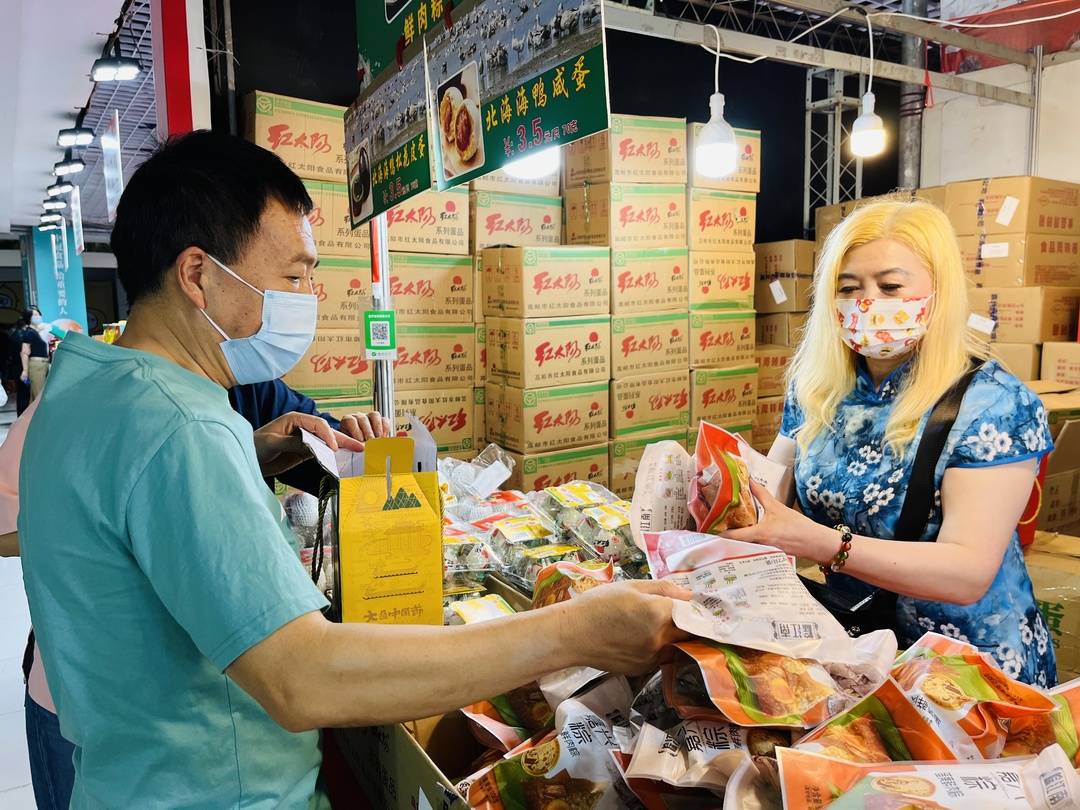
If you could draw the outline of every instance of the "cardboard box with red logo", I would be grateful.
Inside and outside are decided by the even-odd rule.
[[[756,410],[758,369],[754,364],[721,369],[697,369],[691,371],[691,405],[690,422],[691,428],[703,420],[715,424],[738,422],[752,422]]]
[[[756,196],[751,194],[691,188],[688,193],[687,228],[688,245],[691,251],[742,252],[753,252],[756,228]]]
[[[313,208],[308,217],[316,247],[320,255],[328,255],[358,257],[370,260],[370,228],[366,224],[353,230],[350,224],[347,186],[343,183],[312,180],[303,180],[304,185],[313,201]]]
[[[425,191],[392,208],[387,211],[388,243],[390,251],[443,254],[467,256],[470,252],[469,242],[470,226],[469,192],[461,187],[441,192]]]
[[[373,366],[366,358],[361,329],[319,329],[310,347],[294,368],[281,378],[286,384],[314,399],[329,398],[360,398],[371,397],[373,390]]]
[[[1022,381],[1032,381],[1040,378],[1040,360],[1042,347],[1036,344],[1004,343],[992,343],[990,347],[990,354],[995,359],[1009,372]],[[1067,346],[1072,345],[1065,343],[1047,345],[1060,346]]]
[[[689,255],[685,248],[658,248],[656,249],[620,250],[613,253],[611,259],[611,314],[616,315],[627,315],[639,313],[688,309]]]
[[[755,359],[759,369],[758,384],[758,392],[759,398],[786,394],[785,375],[794,353],[794,349],[785,346],[759,345],[755,351]]]
[[[486,388],[481,386],[473,389],[474,417],[473,425],[474,441],[473,449],[477,451],[483,450],[487,444],[486,413]]]
[[[408,434],[411,428],[408,418],[410,414],[415,415],[431,433],[440,454],[472,451],[475,447],[474,424],[474,390],[470,388],[458,389],[436,389],[403,391],[395,395],[395,430]]]
[[[607,487],[609,480],[609,442],[591,446],[533,454],[522,454],[510,451],[509,455],[515,462],[514,469],[505,487],[525,491],[539,491],[552,486],[557,486],[577,480],[590,481]]]
[[[469,189],[474,192],[492,192],[555,197],[559,195],[560,187],[560,172],[558,168],[549,175],[536,178],[524,179],[512,177],[500,168],[470,182]]]
[[[958,235],[1003,234],[1023,232],[1062,235],[1080,235],[1080,184],[1027,176],[1016,176],[947,183],[945,194],[945,210]]]
[[[607,314],[610,306],[610,251],[605,247],[559,246],[555,247],[502,247],[486,248],[483,252],[485,314],[500,317],[543,317]]]
[[[609,385],[606,381],[587,384],[528,389],[490,383],[486,387],[486,416],[490,440],[507,449],[529,454],[607,441],[609,429]]]
[[[244,135],[246,139],[274,153],[299,177],[345,184],[347,174],[345,160],[344,129],[344,107],[304,100],[256,90],[244,98]]]
[[[318,299],[318,329],[359,329],[363,319],[362,313],[372,307],[371,268],[369,259],[357,257],[345,257],[323,256],[315,273],[313,290]]]
[[[482,252],[473,256],[472,259],[474,265],[473,306],[473,323],[481,323],[484,319],[484,305],[485,299],[483,289],[483,279],[484,275],[483,266],[483,258]]]
[[[753,423],[753,437],[750,444],[758,451],[767,454],[780,430],[784,408],[784,396],[772,396],[770,397],[761,397],[757,403]]]
[[[487,359],[488,380],[501,382],[523,388],[531,388],[609,380],[611,376],[611,316],[580,316],[571,318],[539,319],[487,318]]]
[[[958,238],[965,272],[976,286],[1080,286],[1080,237],[1040,234],[1017,233],[996,235],[964,236]]]
[[[1080,387],[1080,343],[1071,342],[1045,344],[1042,352],[1041,379],[1045,380],[1071,384]],[[1029,377],[1020,379],[1034,379]],[[1076,517],[1080,521],[1080,514]]]
[[[395,390],[428,390],[442,388],[474,388],[475,382],[477,355],[475,341],[475,324],[397,324],[397,358],[394,362]]]
[[[565,188],[570,189],[585,185],[615,182],[687,184],[687,136],[685,119],[628,115],[612,113],[609,129],[571,143],[566,147],[564,161]]]
[[[571,244],[609,245],[613,251],[652,248],[681,248],[686,246],[686,187],[681,185],[634,183],[612,183],[585,186],[566,190],[564,198],[566,207],[566,242]]]
[[[1014,343],[1043,343],[1074,340],[1077,334],[1078,314],[1080,310],[1080,287],[1063,288],[1057,287],[984,287],[969,290],[969,301],[973,313],[994,321],[993,340]]]
[[[690,383],[689,372],[683,371],[627,377],[611,381],[611,439],[621,439],[640,434],[675,428],[684,429],[689,425],[690,407]]]
[[[908,201],[921,200],[930,203],[945,211],[945,186],[935,186],[903,191],[874,197],[866,197],[817,208],[815,212],[815,231],[816,243],[819,250],[829,233],[848,215],[861,206],[883,200],[893,200]]]
[[[631,499],[634,493],[636,473],[645,449],[648,445],[663,441],[674,441],[685,449],[687,445],[687,432],[685,428],[669,429],[613,440],[611,444],[609,463],[610,469],[610,490],[621,498]]]
[[[342,398],[320,399],[315,402],[316,408],[319,412],[327,414],[339,420],[347,416],[357,414],[370,414],[374,409],[374,400],[372,394],[364,397],[354,398]]]
[[[756,130],[734,129],[736,141],[737,166],[735,172],[722,178],[709,178],[696,171],[693,165],[694,145],[704,124],[691,122],[688,126],[688,151],[690,155],[690,186],[697,188],[743,192],[756,194],[760,191],[761,171],[761,132]]]
[[[683,312],[663,312],[613,318],[611,327],[612,377],[617,380],[631,375],[652,374],[667,371],[685,370],[689,364],[689,349],[690,333],[687,314]]]
[[[755,316],[753,310],[691,310],[690,315],[690,367],[695,368],[712,368],[753,363],[755,347]]]
[[[808,313],[785,313],[783,314],[761,315],[756,318],[756,343],[761,344],[770,344],[797,348],[802,338],[802,334],[805,328]]]
[[[486,321],[482,321],[474,324],[475,330],[475,337],[476,357],[474,365],[474,386],[480,387],[486,382],[487,376],[487,353],[486,349],[487,335],[487,330]]]
[[[497,192],[475,192],[470,194],[470,212],[472,219],[470,242],[472,252],[476,253],[487,247],[502,245],[522,247],[527,246],[556,246],[562,243],[562,221],[561,217],[562,199],[557,196],[548,197]]]
[[[695,310],[732,309],[754,309],[755,264],[755,254],[747,252],[727,253],[708,251],[691,251],[689,255],[691,273],[690,296],[690,309]]]
[[[813,288],[815,243],[807,240],[788,240],[777,242],[759,244],[754,247],[756,259],[755,310],[763,314],[782,312],[804,312],[809,310]]]
[[[394,310],[401,321],[416,323],[473,323],[474,267],[471,257],[396,252],[390,254],[390,279]]]

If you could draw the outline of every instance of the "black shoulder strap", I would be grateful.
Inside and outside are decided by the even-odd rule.
[[[894,530],[894,538],[898,540],[920,540],[927,525],[933,501],[935,470],[959,411],[964,395],[981,364],[973,360],[970,367],[963,375],[936,403],[931,413],[917,448],[902,508]]]

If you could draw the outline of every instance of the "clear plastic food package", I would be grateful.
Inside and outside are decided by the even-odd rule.
[[[524,551],[558,542],[563,538],[552,527],[536,515],[516,517],[503,517],[489,523],[479,522],[479,525],[488,525],[491,531],[491,547],[507,571],[513,570]]]
[[[580,546],[568,544],[546,544],[535,547],[514,549],[507,557],[506,572],[516,583],[531,593],[535,586],[539,575],[544,569],[555,563],[566,561],[578,561],[581,554]]]
[[[580,513],[581,519],[572,533],[602,560],[616,562],[627,577],[638,579],[649,577],[645,554],[634,543],[630,525],[630,501],[617,500],[610,503],[583,508]]]
[[[601,485],[586,481],[574,481],[557,487],[550,487],[532,496],[532,502],[540,513],[551,520],[558,526],[567,531],[574,531],[583,520],[582,509],[613,503],[620,500],[615,494]]]

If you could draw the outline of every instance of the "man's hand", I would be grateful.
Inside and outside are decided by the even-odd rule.
[[[289,413],[277,418],[254,432],[255,449],[262,475],[268,478],[281,474],[311,457],[311,452],[303,443],[298,430],[302,428],[322,439],[333,450],[343,449],[358,452],[363,451],[363,443],[341,432],[334,431],[325,420],[318,416],[299,413]]]
[[[376,410],[368,414],[360,413],[350,414],[340,419],[340,431],[346,435],[360,442],[364,442],[370,439],[386,437],[393,435],[391,423],[389,419],[380,415]]]
[[[666,581],[640,580],[597,587],[571,600],[565,604],[570,621],[564,629],[564,641],[580,652],[578,657],[587,665],[618,674],[639,674],[656,668],[669,644],[689,638],[686,634],[676,628],[672,619],[673,599],[688,600],[691,593]]]
[[[27,372],[23,372],[20,376],[20,380],[24,385],[29,384],[30,380],[29,376]]]

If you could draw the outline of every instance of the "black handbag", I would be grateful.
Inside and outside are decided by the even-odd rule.
[[[935,470],[967,389],[981,364],[973,362],[971,366],[937,402],[932,410],[917,449],[902,507],[894,532],[894,540],[918,541],[927,527],[933,502]],[[899,595],[878,587],[867,595],[853,595],[800,575],[803,583],[814,598],[832,614],[852,637],[881,629],[897,630],[896,607]]]

